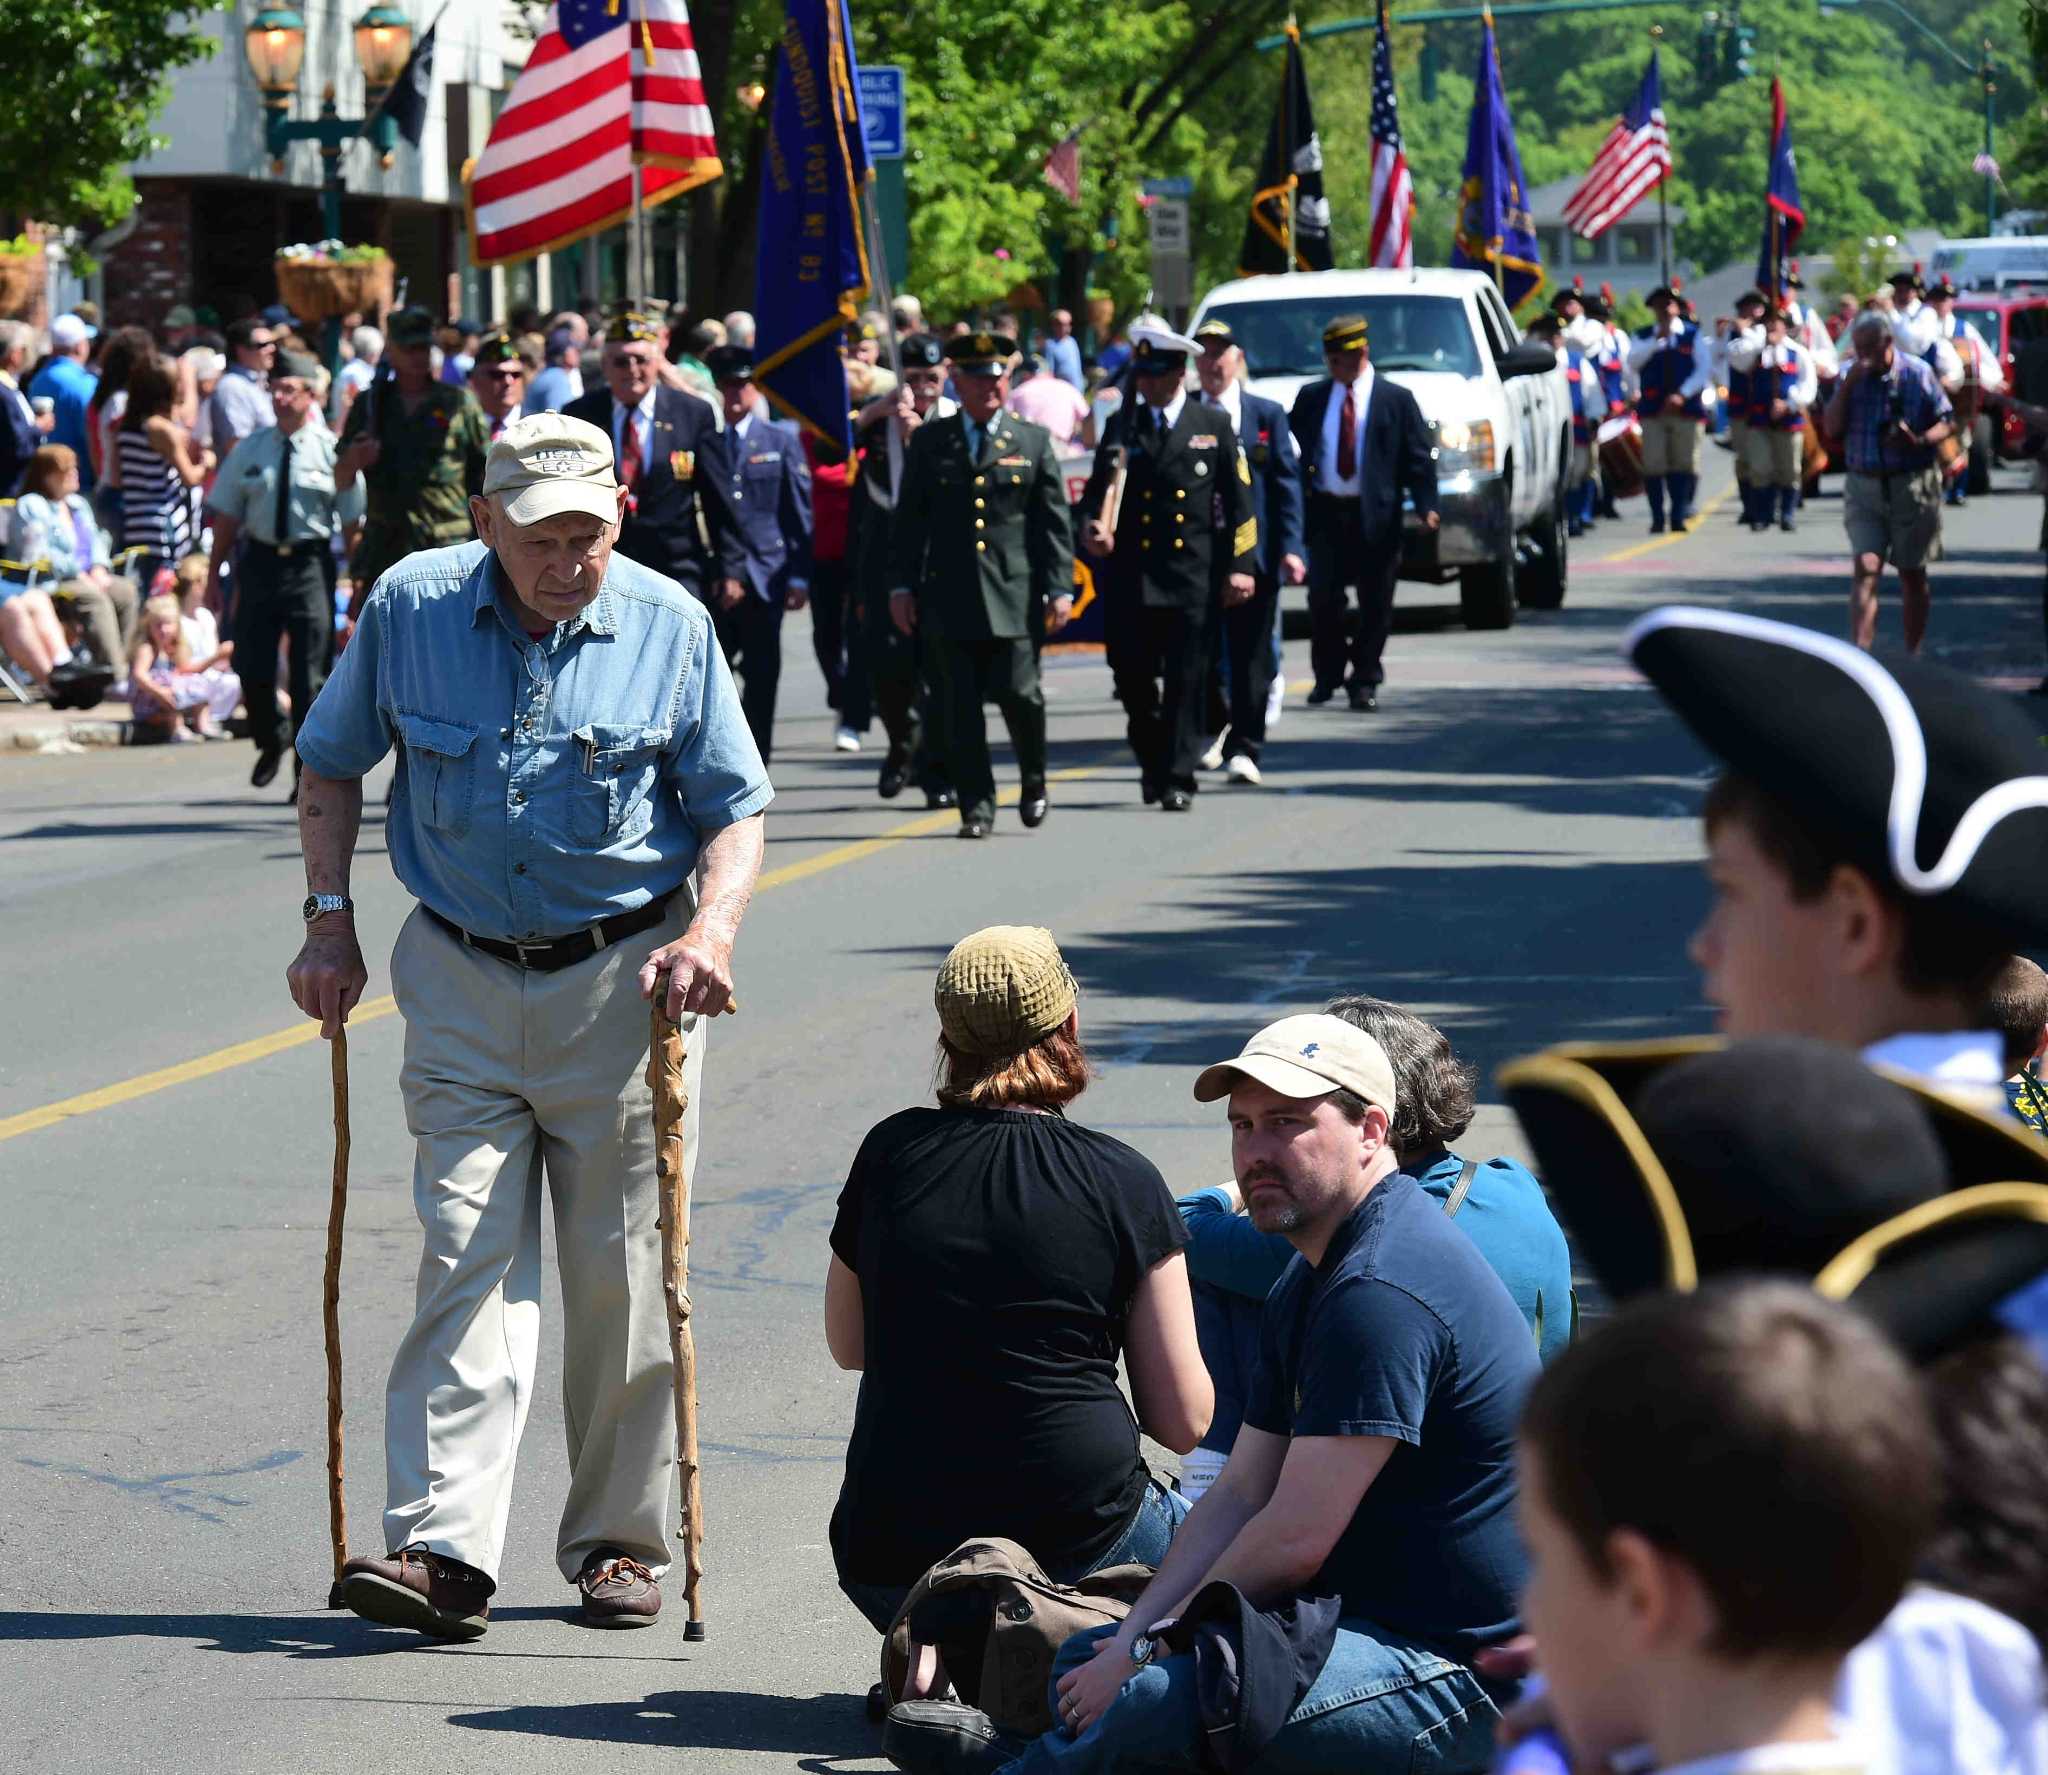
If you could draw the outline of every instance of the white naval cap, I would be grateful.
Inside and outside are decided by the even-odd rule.
[[[1134,365],[1142,372],[1150,369],[1165,370],[1184,367],[1187,357],[1200,354],[1201,348],[1197,341],[1173,330],[1162,321],[1152,317],[1143,317],[1130,328]]]

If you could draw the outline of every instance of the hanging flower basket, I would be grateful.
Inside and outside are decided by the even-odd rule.
[[[393,303],[395,282],[393,261],[380,253],[374,257],[331,258],[324,256],[280,257],[274,262],[280,301],[296,315],[307,320],[325,320],[356,312],[367,314],[388,309]],[[343,249],[360,254],[365,249]]]
[[[0,252],[0,318],[26,318],[30,311],[34,298],[46,275],[44,255],[39,250],[31,254]]]

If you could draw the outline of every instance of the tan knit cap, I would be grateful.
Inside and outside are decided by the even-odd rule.
[[[977,1056],[1019,1054],[1061,1027],[1077,1005],[1078,988],[1050,931],[1039,927],[993,926],[974,933],[956,945],[940,969],[935,983],[934,1000],[944,1036],[957,1050]]]

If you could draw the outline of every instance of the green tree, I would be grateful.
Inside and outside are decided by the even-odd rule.
[[[192,26],[213,6],[188,0],[6,0],[0,7],[0,66],[6,69],[11,102],[0,107],[0,201],[17,214],[48,223],[97,229],[130,208],[134,194],[125,167],[163,144],[151,127],[167,96],[170,72],[213,53],[214,40]]]

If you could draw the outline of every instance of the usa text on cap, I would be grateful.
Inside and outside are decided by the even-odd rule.
[[[609,523],[618,519],[618,491],[611,440],[596,426],[559,412],[541,412],[512,421],[492,444],[486,459],[483,491],[486,497],[502,499],[504,512],[512,523],[521,527],[564,513],[581,513]]]

